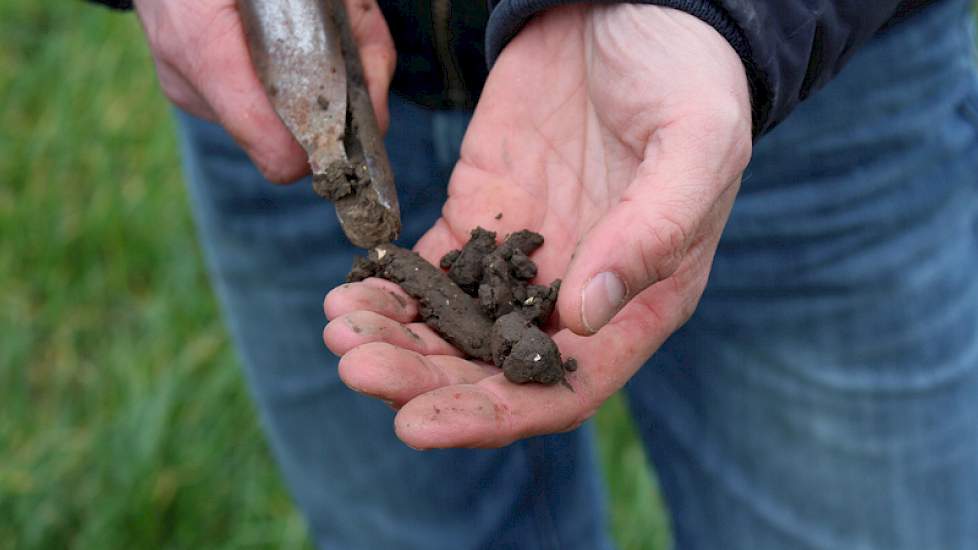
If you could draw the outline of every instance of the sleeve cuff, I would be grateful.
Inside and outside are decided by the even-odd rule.
[[[121,10],[129,10],[133,8],[132,0],[88,0],[93,3],[97,3],[112,9]]]

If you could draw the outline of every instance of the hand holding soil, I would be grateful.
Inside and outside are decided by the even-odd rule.
[[[511,383],[495,365],[462,359],[463,353],[419,320],[420,304],[393,283],[373,278],[336,288],[327,295],[325,343],[341,357],[340,376],[348,386],[396,407],[395,430],[403,441],[414,448],[503,446],[524,437],[570,430],[589,418],[692,313],[705,286],[712,258],[750,153],[750,107],[744,69],[735,52],[715,30],[688,14],[660,7],[625,4],[610,6],[572,5],[539,15],[507,46],[493,68],[464,141],[442,217],[414,249],[434,266],[448,251],[461,249],[476,225],[501,236],[527,228],[544,236],[545,244],[529,256],[536,265],[535,284],[563,280],[550,328],[562,358],[575,357],[580,367],[566,376],[574,391],[555,385]],[[459,273],[460,287],[474,284]]]
[[[448,271],[443,272],[417,254],[392,244],[381,245],[371,250],[368,257],[358,257],[348,277],[350,282],[359,282],[371,277],[377,277],[397,283],[408,295],[419,302],[421,319],[440,336],[465,354],[468,359],[490,362],[502,369],[507,380],[519,384],[533,382],[547,384],[561,382],[569,389],[574,390],[565,378],[565,371],[576,370],[576,360],[562,361],[556,345],[541,328],[550,318],[559,292],[559,279],[546,286],[529,283],[538,270],[528,255],[544,243],[541,235],[526,230],[512,233],[497,247],[496,234],[477,227],[472,231],[470,240],[460,249],[450,251],[441,258],[440,266]]]

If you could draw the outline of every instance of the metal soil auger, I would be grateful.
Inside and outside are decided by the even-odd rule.
[[[392,173],[364,79],[358,51],[349,26],[347,14],[342,0],[237,0],[254,66],[278,115],[308,154],[316,192],[334,203],[342,228],[351,242],[358,247],[368,248],[395,240],[401,228],[398,201]]]

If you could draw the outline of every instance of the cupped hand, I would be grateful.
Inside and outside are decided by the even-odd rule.
[[[545,235],[546,243],[535,255],[541,283],[563,278],[554,337],[564,357],[576,357],[580,368],[567,376],[572,387],[511,384],[494,367],[460,358],[458,352],[417,320],[417,305],[393,284],[375,280],[335,288],[326,298],[326,345],[341,357],[340,376],[351,388],[391,403],[398,411],[394,427],[401,440],[414,448],[502,446],[521,438],[573,429],[593,414],[692,313],[704,289],[717,242],[734,200],[751,148],[750,106],[744,66],[729,44],[711,27],[684,12],[658,7],[624,4],[612,6],[571,6],[540,14],[506,47],[492,70],[464,141],[441,218],[415,248],[431,262],[464,242],[476,224],[503,234],[526,227]]]
[[[134,4],[148,41],[162,89],[172,103],[195,116],[220,123],[246,152],[267,179],[281,183],[293,181],[309,172],[308,157],[276,114],[252,66],[235,0],[135,0]],[[346,0],[352,30],[359,47],[369,93],[382,130],[387,127],[387,93],[395,62],[395,50],[388,28],[375,0]]]

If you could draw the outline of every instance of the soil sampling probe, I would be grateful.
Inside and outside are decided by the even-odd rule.
[[[340,223],[349,240],[358,247],[369,248],[395,240],[400,230],[400,214],[392,172],[366,87],[358,50],[352,34],[343,0],[237,0],[254,67],[278,115],[308,154],[316,193],[334,203]]]

